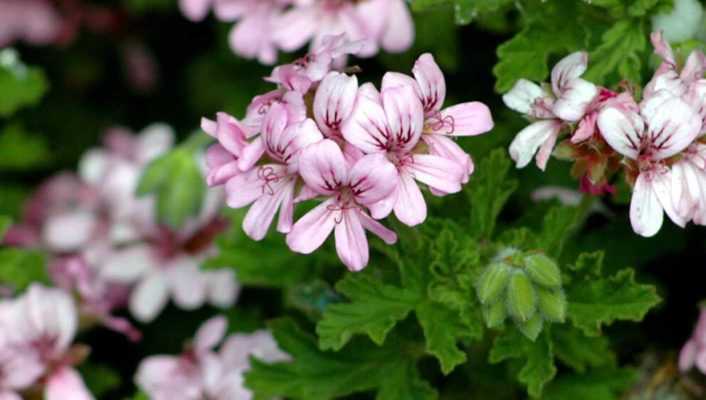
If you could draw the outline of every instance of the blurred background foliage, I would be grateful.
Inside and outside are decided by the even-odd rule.
[[[230,26],[211,19],[191,24],[179,14],[174,0],[98,0],[90,2],[117,10],[111,29],[100,33],[83,30],[71,44],[54,47],[16,46],[17,58],[0,58],[0,215],[18,218],[23,200],[44,179],[59,170],[74,169],[82,152],[98,144],[106,127],[124,125],[136,131],[157,120],[171,124],[183,140],[197,130],[200,118],[222,110],[241,117],[251,98],[271,87],[259,78],[269,74],[270,68],[233,56],[225,40]],[[408,72],[418,54],[432,52],[448,76],[449,103],[473,100],[483,101],[493,109],[496,126],[492,133],[459,142],[480,162],[495,148],[505,148],[525,121],[504,107],[498,94],[509,89],[516,79],[546,80],[551,64],[569,52],[587,48],[591,59],[589,79],[614,88],[622,82],[644,83],[656,65],[648,43],[652,15],[672,8],[670,0],[416,0],[412,2],[417,36],[414,47],[402,55],[382,54],[372,59],[352,60],[361,67],[361,79],[378,83],[386,70]],[[605,251],[604,273],[608,276],[629,265],[636,268],[640,282],[656,284],[663,301],[641,324],[617,323],[606,328],[620,361],[635,366],[643,382],[665,367],[690,333],[698,311],[696,304],[704,298],[706,238],[701,227],[678,228],[668,223],[656,238],[641,239],[630,230],[624,196],[600,199],[603,211],[590,214],[584,228],[563,243],[562,263],[572,263],[582,252]],[[218,239],[221,253],[204,267],[233,266],[245,288],[238,305],[226,313],[234,329],[250,331],[285,313],[294,316],[308,328],[321,318],[326,306],[343,300],[333,287],[345,274],[330,247],[310,257],[292,255],[278,235],[257,243],[246,238],[240,229],[241,211],[226,211],[232,227]],[[217,311],[211,308],[188,313],[171,308],[154,323],[143,327],[144,340],[136,346],[117,334],[103,330],[87,332],[81,340],[92,345],[91,363],[81,369],[98,398],[119,399],[133,394],[132,372],[145,354],[176,353],[201,322]],[[489,389],[495,398],[518,398],[520,392],[503,384],[508,373],[499,365],[489,365],[472,351],[485,343],[468,346],[468,361],[447,378],[439,374],[433,360],[423,359],[419,368],[446,399],[486,398]],[[540,230],[552,203],[532,203],[530,194],[539,187],[557,185],[576,188],[567,165],[552,159],[545,174],[534,168],[507,172],[520,185],[501,211],[497,224],[499,232],[521,227]],[[608,399],[638,377],[602,376],[599,370],[583,380],[565,374],[545,395],[547,399],[567,399],[581,389],[594,390],[580,399]],[[429,199],[434,218],[469,223],[469,198],[461,195]],[[125,61],[129,51],[143,51],[154,61],[158,79],[143,88],[133,85]],[[387,262],[378,250],[368,270],[397,279],[396,269],[375,264]],[[41,255],[19,261],[3,254],[9,265],[41,266]],[[677,46],[678,51],[705,46],[697,38]],[[636,393],[634,399],[682,399],[667,396]],[[402,318],[400,332],[412,331],[410,318]],[[274,324],[290,334],[294,329],[285,320]],[[297,55],[280,56],[280,62],[296,59]],[[474,191],[475,176],[468,190]]]

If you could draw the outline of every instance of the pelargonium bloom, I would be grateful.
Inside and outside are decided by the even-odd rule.
[[[206,398],[215,400],[252,399],[252,393],[244,387],[243,374],[250,369],[249,357],[253,356],[265,362],[289,361],[289,356],[278,349],[275,341],[267,331],[259,331],[249,335],[237,334],[231,335],[224,340],[227,328],[227,320],[222,317],[215,317],[203,323],[197,332],[194,340],[180,356],[159,355],[146,358],[140,364],[135,379],[138,386],[154,400],[172,400]],[[220,349],[216,350],[221,342]]]
[[[422,223],[426,219],[427,209],[421,190],[415,180],[422,182],[440,193],[455,193],[460,191],[468,170],[461,164],[433,154],[421,154],[416,150],[421,138],[425,119],[423,106],[412,87],[405,85],[389,87],[380,92],[371,84],[367,83],[359,88],[355,107],[351,117],[343,124],[342,131],[345,140],[367,154],[382,153],[397,167],[397,189],[393,194],[372,207],[373,216],[378,219],[386,216],[393,210],[398,219],[405,224],[412,226]]]
[[[0,301],[0,369],[3,373],[0,378],[0,393],[9,399],[19,399],[18,392],[39,386],[47,400],[59,400],[70,399],[83,400],[93,399],[79,375],[73,367],[86,353],[80,346],[71,346],[78,327],[78,314],[71,296],[60,289],[51,289],[34,283],[20,298]],[[5,366],[11,368],[5,371]]]
[[[686,372],[695,366],[703,373],[706,374],[706,310],[702,308],[700,312],[698,320],[691,337],[684,345],[681,350],[679,355],[678,364],[679,368],[682,372]]]
[[[59,39],[64,21],[49,0],[0,0],[0,43],[0,48],[11,44],[15,41],[22,41],[35,45],[44,45],[52,43]]]
[[[389,52],[402,52],[410,47],[414,38],[414,25],[408,8],[403,0],[365,0],[361,1],[341,0],[294,0],[294,5],[278,19],[274,36],[279,47],[285,51],[292,52],[310,41],[312,48],[317,48],[327,35],[345,34],[350,41],[367,40],[370,44],[361,56],[374,56],[380,47]]]
[[[587,68],[588,58],[586,52],[577,52],[569,55],[556,64],[551,73],[551,91],[530,81],[523,79],[518,80],[512,90],[503,96],[504,103],[510,108],[525,115],[534,122],[518,133],[510,146],[510,154],[518,168],[524,168],[536,154],[536,162],[538,167],[544,170],[561,130],[569,123],[580,123],[589,111],[599,93],[599,89],[593,84],[581,78]]]
[[[629,108],[617,106],[607,106],[600,112],[597,122],[603,137],[614,150],[632,161],[636,175],[630,210],[631,223],[635,232],[643,236],[651,236],[657,233],[662,224],[664,211],[678,225],[683,226],[687,222],[677,211],[672,194],[674,186],[671,170],[666,160],[680,153],[690,145],[701,131],[702,123],[699,114],[685,101],[666,90],[660,90],[642,100],[638,111]]]
[[[250,170],[234,176],[226,183],[227,203],[230,207],[237,208],[252,204],[243,222],[243,229],[253,240],[260,240],[264,238],[275,215],[279,209],[278,232],[287,233],[291,229],[294,209],[294,200],[298,177],[298,163],[301,150],[309,145],[320,141],[323,137],[313,121],[309,119],[299,122],[290,123],[285,107],[275,103],[270,109],[264,122],[262,138],[267,155],[271,162],[256,166]]]
[[[359,271],[367,265],[369,256],[368,243],[364,230],[368,230],[382,238],[387,244],[396,243],[396,234],[369,216],[364,209],[390,195],[395,189],[397,182],[395,167],[381,154],[373,154],[362,157],[354,165],[348,165],[340,148],[335,142],[326,139],[305,149],[300,157],[299,166],[301,175],[309,189],[327,199],[295,223],[287,237],[287,243],[291,249],[299,253],[308,254],[320,247],[335,228],[336,250],[343,263],[352,271]]]
[[[412,70],[414,78],[399,73],[389,72],[383,77],[382,90],[399,85],[409,85],[413,87],[423,106],[425,118],[422,139],[429,147],[430,154],[442,157],[461,164],[465,170],[464,183],[468,182],[469,177],[473,170],[473,163],[470,157],[453,139],[462,136],[473,136],[485,133],[491,130],[494,125],[489,108],[485,104],[478,102],[468,102],[455,105],[447,108],[443,108],[446,95],[446,84],[444,75],[431,54],[425,53],[418,58]]]

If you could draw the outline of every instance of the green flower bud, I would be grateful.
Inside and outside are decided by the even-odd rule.
[[[541,313],[546,319],[555,322],[563,322],[565,321],[567,306],[567,301],[562,290],[550,290],[542,288],[536,288],[537,292],[538,306]]]
[[[503,325],[505,319],[507,315],[506,308],[504,302],[500,301],[497,301],[493,303],[483,307],[483,313],[487,328],[497,328]]]
[[[507,285],[511,271],[510,267],[502,263],[498,263],[489,265],[479,279],[477,286],[477,292],[479,300],[483,304],[487,304],[496,301]]]
[[[507,309],[509,314],[517,321],[522,322],[526,322],[535,314],[537,301],[535,291],[531,282],[527,275],[521,271],[513,272],[509,282],[507,300]]]
[[[516,326],[520,332],[532,341],[535,341],[538,336],[542,330],[543,326],[543,320],[542,316],[536,313],[532,318],[525,322],[516,322]]]
[[[556,263],[548,257],[542,254],[535,254],[525,257],[524,260],[525,268],[531,280],[540,285],[551,288],[556,288],[561,286],[561,273]]]

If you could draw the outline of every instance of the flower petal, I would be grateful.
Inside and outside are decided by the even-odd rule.
[[[645,129],[645,124],[640,115],[633,111],[622,107],[609,106],[603,109],[598,115],[597,124],[603,137],[613,150],[633,160],[637,159]]]
[[[265,153],[266,149],[265,143],[262,136],[260,136],[255,139],[249,144],[243,148],[241,155],[238,161],[238,165],[241,171],[248,171],[252,169],[257,163]]]
[[[388,4],[388,8],[387,25],[381,39],[381,46],[387,51],[393,53],[400,53],[410,48],[413,42],[415,34],[414,29],[414,25],[411,14],[408,7],[403,0],[387,0]]]
[[[443,127],[439,130],[433,130],[433,133],[444,134],[454,136],[473,136],[485,133],[493,129],[494,123],[489,109],[485,104],[478,102],[467,102],[447,108],[441,111],[440,117]]]
[[[200,326],[195,335],[194,344],[197,351],[202,352],[212,349],[218,345],[224,337],[228,326],[228,322],[226,318],[222,316],[216,316],[206,321]]]
[[[418,58],[412,70],[420,89],[421,98],[425,113],[430,114],[441,110],[446,96],[446,84],[444,75],[431,54],[425,53]]]
[[[62,367],[51,374],[46,384],[44,395],[45,400],[64,400],[68,399],[75,400],[91,400],[95,398],[90,393],[78,372],[71,368],[67,367]]]
[[[348,76],[344,74],[336,72],[330,72],[323,80],[316,92],[313,105],[313,110],[316,121],[326,137],[336,136],[340,136],[342,123],[350,116],[354,108],[358,91],[358,81],[356,76]]]
[[[502,99],[506,106],[520,113],[527,115],[531,114],[536,101],[546,96],[546,94],[540,86],[526,79],[519,79],[510,91],[503,95]]]
[[[348,183],[348,174],[344,157],[342,152],[338,145],[332,140],[325,139],[304,149],[299,159],[299,171],[307,186],[321,194],[326,195],[330,195],[336,192],[341,185]]]
[[[395,191],[399,179],[396,167],[382,154],[371,154],[361,158],[353,167],[350,172],[350,186],[355,196],[356,202],[362,205],[367,205],[375,203],[387,197]]]
[[[248,211],[243,222],[243,230],[252,239],[258,241],[264,239],[276,213],[285,199],[292,196],[295,182],[290,178],[283,178],[278,182],[271,182],[266,187],[265,193],[255,201]],[[286,215],[284,219],[292,219],[291,215]],[[292,209],[287,211],[294,211]]]
[[[641,113],[648,126],[648,134],[656,151],[653,158],[656,160],[668,158],[684,150],[694,141],[701,130],[702,124],[701,118],[696,111],[683,100],[665,91],[660,91],[644,103],[641,108]]]
[[[167,282],[175,304],[180,308],[186,310],[194,310],[202,306],[206,298],[207,283],[199,268],[198,261],[192,257],[188,256],[182,256],[170,263],[166,272]]]
[[[442,135],[435,135],[424,135],[423,139],[426,143],[428,145],[430,154],[438,156],[459,164],[463,168],[464,174],[462,183],[466,184],[474,170],[474,165],[470,155],[465,152],[453,139]]]
[[[129,307],[132,314],[137,320],[144,323],[152,321],[161,311],[165,306],[168,300],[168,289],[165,277],[160,272],[155,272],[144,279],[136,286],[131,295],[129,302]]]
[[[584,51],[578,51],[580,52],[575,52],[565,57],[556,64],[552,70],[551,76],[552,88],[557,97],[561,97],[566,89],[587,70],[588,54]]]
[[[366,83],[359,88],[355,106],[349,119],[345,121],[342,129],[342,133],[347,142],[348,142],[366,153],[382,152],[387,150],[392,143],[385,113],[383,108],[380,94],[372,84]]]
[[[416,95],[413,89],[407,86],[398,86],[386,89],[382,92],[381,96],[389,130],[397,149],[401,151],[410,151],[417,145],[423,129],[424,121],[424,113],[422,104]]]
[[[360,211],[358,214],[361,223],[364,228],[379,237],[387,244],[392,245],[397,242],[397,236],[395,232],[387,228],[379,222],[373,219],[368,215],[364,212]]]
[[[310,254],[322,245],[333,230],[336,224],[336,214],[341,213],[332,209],[336,206],[335,199],[330,199],[320,204],[297,221],[286,238],[286,242],[291,250],[303,254]]]
[[[578,121],[585,115],[588,108],[598,94],[598,88],[593,84],[580,78],[576,78],[565,85],[562,93],[554,103],[552,110],[555,115],[565,121],[574,122]]]
[[[519,132],[511,144],[509,150],[511,157],[515,162],[517,168],[523,168],[528,165],[534,155],[543,144],[552,138],[552,136],[557,136],[561,128],[561,123],[557,120],[544,120],[533,123]]]
[[[461,185],[466,175],[466,171],[462,165],[450,160],[434,155],[414,155],[412,163],[407,167],[415,179],[426,184],[430,187],[445,193],[458,193],[461,189]]]
[[[152,250],[147,244],[136,244],[125,248],[117,250],[111,254],[104,262],[100,269],[101,277],[108,280],[121,283],[132,283],[138,280],[150,271],[157,267]]]
[[[342,211],[341,216],[341,221],[335,226],[335,238],[337,254],[349,270],[356,272],[362,270],[367,264],[369,260],[369,254],[368,241],[358,215],[361,212],[356,209],[347,209]]]
[[[661,227],[663,222],[663,209],[658,197],[653,187],[652,181],[648,178],[647,174],[640,174],[636,181],[633,191],[630,208],[630,217],[633,230],[638,234],[645,237],[650,237],[655,235]]]
[[[403,223],[409,226],[415,226],[425,221],[427,214],[427,207],[423,196],[417,184],[410,173],[404,172],[400,173],[400,182],[397,189],[397,196],[394,207],[395,216]]]

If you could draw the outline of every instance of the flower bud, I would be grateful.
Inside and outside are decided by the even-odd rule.
[[[496,301],[507,285],[511,271],[510,267],[502,263],[497,263],[489,265],[478,280],[477,290],[478,298],[482,304],[487,304]]]
[[[507,309],[509,314],[519,322],[526,322],[535,314],[537,301],[535,291],[531,282],[527,275],[523,272],[517,270],[511,277],[509,281],[507,300]]]
[[[564,322],[566,315],[567,301],[562,290],[552,290],[541,288],[536,288],[539,309],[542,315],[548,320],[555,322]]]
[[[507,314],[505,303],[501,301],[497,301],[483,307],[483,313],[487,328],[497,328],[501,326],[506,318]]]
[[[545,255],[541,254],[532,254],[524,258],[525,269],[532,281],[540,285],[550,288],[556,288],[561,286],[561,274],[557,265],[554,261]]]
[[[515,323],[519,331],[529,339],[533,341],[537,338],[543,327],[543,320],[542,316],[536,313],[533,317],[527,321],[522,323]]]

